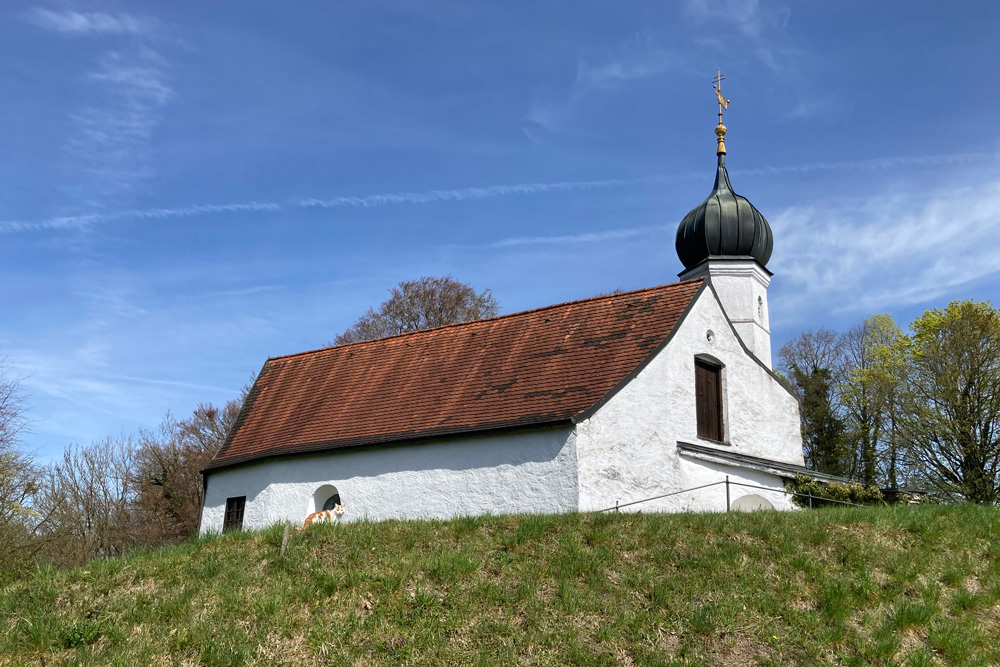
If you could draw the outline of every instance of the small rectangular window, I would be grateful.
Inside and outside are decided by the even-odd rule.
[[[228,498],[226,502],[226,506],[223,529],[223,532],[234,530],[241,530],[243,526],[243,522],[246,496],[238,497]]]
[[[722,414],[721,368],[716,366],[696,358],[695,363],[697,427],[698,437],[719,441],[724,441]]]

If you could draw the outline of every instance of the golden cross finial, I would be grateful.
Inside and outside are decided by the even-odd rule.
[[[717,98],[719,106],[719,112],[720,122],[721,124],[722,113],[724,109],[728,109],[729,100],[724,98],[721,92],[721,82],[727,78],[721,74],[721,70],[717,69],[717,75],[713,80],[713,85]]]
[[[715,132],[718,138],[717,154],[726,154],[724,139],[727,129],[722,122],[723,110],[727,110],[730,101],[723,96],[721,92],[721,84],[725,77],[721,73],[721,69],[717,69],[717,75],[713,80],[713,85],[719,106],[718,117],[719,115],[719,122],[716,128]]]

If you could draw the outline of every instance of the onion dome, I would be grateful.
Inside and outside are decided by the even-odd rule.
[[[773,241],[772,232],[765,218],[747,199],[733,192],[725,164],[726,147],[724,139],[727,129],[722,123],[722,111],[729,103],[716,88],[719,104],[719,123],[716,128],[718,165],[714,188],[706,200],[687,214],[678,227],[675,245],[677,253],[686,270],[692,268],[710,258],[753,259],[764,267],[771,256]]]

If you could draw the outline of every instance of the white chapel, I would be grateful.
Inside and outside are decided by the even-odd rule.
[[[341,503],[347,508],[344,519],[449,518],[461,515],[590,511],[618,506],[624,511],[723,511],[727,509],[793,508],[783,486],[798,473],[824,478],[804,468],[798,401],[773,374],[767,296],[773,233],[763,215],[730,185],[720,105],[715,183],[709,196],[680,221],[675,248],[685,268],[677,282],[375,340],[267,359],[224,445],[203,472],[206,492],[199,530],[257,529],[285,520],[300,524],[308,514]]]

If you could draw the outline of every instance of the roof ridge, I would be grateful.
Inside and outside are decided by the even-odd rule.
[[[356,346],[365,345],[377,342],[440,331],[446,329],[463,327],[492,322],[582,303],[604,299],[608,299],[657,290],[662,288],[679,286],[688,283],[694,285],[702,282],[705,278],[698,278],[680,281],[622,292],[616,292],[609,294],[603,294],[495,316],[491,317],[443,325],[436,327],[405,332],[375,339],[322,347],[304,351],[269,357],[267,361],[281,360],[318,353],[334,349],[345,349]]]

